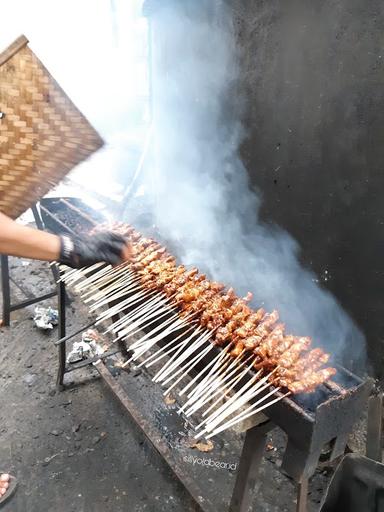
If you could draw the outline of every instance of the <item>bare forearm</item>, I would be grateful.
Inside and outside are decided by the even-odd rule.
[[[4,215],[0,213],[0,253],[16,256],[49,261],[55,260],[59,257],[60,249],[60,240],[58,236],[21,225],[13,221]]]

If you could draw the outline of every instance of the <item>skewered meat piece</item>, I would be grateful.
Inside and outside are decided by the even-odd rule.
[[[316,372],[309,372],[303,375],[300,380],[288,383],[288,389],[293,393],[309,393],[315,391],[316,388],[328,380],[336,374],[336,369],[331,367],[327,367],[329,368],[322,369]]]
[[[313,372],[317,370],[322,366],[328,362],[330,356],[321,349],[319,347],[308,352],[302,357],[292,364],[289,361],[289,366],[278,368],[276,375],[280,385],[287,387],[290,383],[301,380],[306,372]]]
[[[184,273],[186,269],[183,265],[176,266],[174,258],[172,256],[168,256],[159,260],[153,261],[148,265],[144,268],[138,271],[138,274],[142,276],[151,276],[153,275],[160,276],[172,274],[174,271],[175,275]]]
[[[255,336],[255,338],[260,340],[258,346],[255,347],[253,351],[257,355],[262,359],[265,360],[272,358],[277,354],[277,349],[279,345],[283,342],[285,328],[284,324],[279,324],[262,340],[262,336]],[[265,328],[263,327],[261,332],[265,332]]]
[[[247,337],[251,336],[255,329],[259,324],[265,315],[266,314],[265,309],[261,308],[255,312],[250,314],[247,319],[243,322],[241,326],[235,330],[235,336],[245,340]],[[247,344],[244,340],[245,345],[247,346]]]
[[[241,341],[237,343],[236,344],[234,348],[230,353],[231,356],[234,357],[238,357],[242,352],[245,348],[243,343]]]
[[[260,344],[264,337],[268,335],[271,331],[274,323],[278,320],[278,314],[275,310],[271,313],[265,313],[263,309],[261,309],[256,312],[257,316],[253,316],[252,319],[253,321],[258,323],[248,336],[242,340],[244,345],[248,349],[252,350]],[[233,341],[237,342],[241,339],[236,332],[236,336]],[[248,321],[250,318],[248,316]]]
[[[154,258],[150,261],[147,262],[146,259],[154,254],[159,255],[166,253],[166,249],[158,244],[152,244],[140,250],[135,247],[136,254],[134,257],[134,265],[132,266],[137,266],[138,269],[141,266],[145,266],[152,261],[159,258]]]
[[[282,354],[278,361],[278,364],[283,367],[289,367],[296,363],[299,360],[301,353],[309,348],[311,344],[311,339],[308,337],[298,337],[294,343],[293,343],[289,349],[282,353]]]

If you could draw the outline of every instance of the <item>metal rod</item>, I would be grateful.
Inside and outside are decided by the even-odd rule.
[[[10,290],[9,273],[9,269],[8,256],[3,254],[1,256],[1,277],[2,287],[3,303],[3,307],[2,326],[10,326],[10,309],[11,305],[10,298]]]
[[[59,339],[58,341],[54,342],[54,345],[59,345],[68,341],[83,331],[95,325],[97,320],[95,320],[90,323],[86,325],[69,335]]]
[[[56,222],[66,230],[64,231],[68,231],[73,235],[77,237],[76,233],[70,228],[67,226],[61,221],[53,214],[46,208],[40,204],[40,209],[44,211],[47,215],[54,219],[55,221]]]
[[[15,304],[10,305],[9,310],[10,312],[26,307],[53,297],[57,295],[57,291],[52,291],[44,295],[38,297],[34,297],[25,301]]]
[[[66,296],[65,289],[65,284],[60,281],[57,286],[58,286],[58,301],[59,319],[58,334],[60,339],[66,336],[66,319],[65,300]],[[56,383],[57,387],[60,391],[63,389],[64,377],[66,366],[66,343],[61,343],[58,347],[59,364]]]

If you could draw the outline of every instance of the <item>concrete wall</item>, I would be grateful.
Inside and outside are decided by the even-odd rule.
[[[384,376],[384,204],[382,195],[384,187],[384,4],[381,0],[240,0],[231,2],[242,52],[240,91],[247,99],[245,120],[249,133],[241,151],[253,184],[261,190],[264,200],[262,213],[265,220],[277,223],[289,231],[299,242],[303,251],[303,262],[317,273],[324,286],[331,290],[359,324],[368,338],[370,358],[378,374]]]

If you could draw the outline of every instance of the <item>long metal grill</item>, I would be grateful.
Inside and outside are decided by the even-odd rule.
[[[268,421],[268,425],[276,425],[287,434],[287,443],[281,466],[285,473],[298,482],[305,482],[315,471],[321,455],[325,449],[331,462],[344,453],[349,434],[353,431],[356,422],[365,408],[373,383],[371,378],[363,380],[339,365],[335,365],[338,371],[332,379],[318,386],[315,393],[290,395],[275,402],[255,417],[239,425],[240,429],[249,429],[253,424]],[[70,232],[67,226],[76,226],[76,231],[87,232],[94,226],[100,223],[98,211],[94,211],[76,199],[54,198],[50,200],[44,200],[45,224],[47,228],[56,232]],[[177,390],[182,389],[211,363],[213,358],[222,348],[214,346],[173,390],[173,395],[183,408],[187,397],[177,397]],[[119,352],[124,360],[128,359],[126,346],[134,343],[135,337],[130,337],[125,341],[119,340],[115,349],[109,350],[102,356],[102,360],[108,360],[116,372],[119,362],[113,354]],[[138,360],[139,365],[160,348],[164,348],[165,354],[166,347],[180,332],[174,331],[154,345],[149,354]],[[76,277],[73,271],[71,280],[74,286],[80,285],[83,278],[91,278],[91,274],[102,270],[101,266],[98,270],[87,270]],[[165,360],[170,355],[165,355],[163,359],[151,366],[147,373],[152,376],[163,367]],[[93,288],[95,293],[101,291],[96,285],[96,275],[88,290],[90,296]],[[101,312],[106,311],[124,299],[119,299],[101,308]],[[251,378],[256,372],[251,368],[244,376],[242,383]],[[201,421],[201,416],[194,414],[187,419],[193,421],[196,416],[195,426]],[[156,323],[147,327],[140,323],[140,327],[147,334]],[[270,387],[261,392],[255,400],[259,399],[273,389]],[[240,389],[238,383],[222,402]],[[120,318],[132,311],[129,307],[120,311]],[[201,378],[194,381],[187,393],[192,393],[192,386],[197,385]],[[282,396],[282,391],[276,391],[276,397]],[[270,428],[263,423],[260,429]],[[251,436],[254,428],[246,431]],[[109,373],[108,384],[113,377]],[[60,380],[63,376],[61,365]],[[111,321],[106,321],[108,328]],[[140,306],[144,306],[144,298]],[[113,323],[118,318],[112,318]],[[102,364],[97,367],[105,368]]]
[[[139,365],[149,367],[163,362],[152,380],[165,386],[165,396],[181,384],[179,395],[184,402],[179,411],[187,417],[198,417],[196,437],[211,437],[262,411],[292,394],[299,392],[312,392],[337,372],[332,368],[320,368],[328,361],[329,355],[317,348],[309,350],[311,341],[308,337],[285,336],[283,324],[277,324],[277,312],[267,313],[261,309],[254,313],[246,304],[250,297],[240,299],[230,290],[224,290],[222,285],[208,281],[194,269],[188,271],[182,266],[176,267],[174,259],[167,251],[152,240],[146,239],[126,224],[113,227],[130,237],[138,251],[132,262],[113,268],[98,264],[87,269],[63,271],[62,278],[66,284],[73,287],[90,307],[90,312],[98,312],[98,323],[120,316],[105,332],[114,332],[115,339],[128,341],[132,355],[125,365],[132,361],[139,361]],[[144,329],[148,332],[135,341],[129,341]],[[181,385],[193,370],[195,375],[187,384]],[[220,306],[212,314],[212,303]],[[231,321],[233,329],[228,330]],[[331,388],[338,385],[328,384]]]

